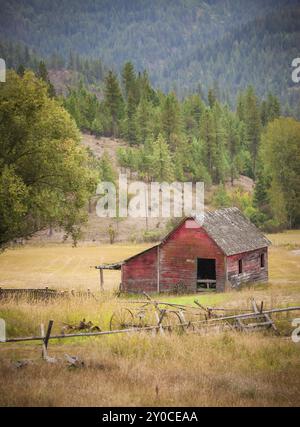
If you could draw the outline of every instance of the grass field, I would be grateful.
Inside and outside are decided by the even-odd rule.
[[[292,317],[300,317],[299,312],[289,317],[282,315],[275,319],[283,336],[277,337],[270,332],[247,335],[234,332],[228,332],[206,335],[167,335],[136,334],[129,336],[115,336],[96,338],[86,338],[51,341],[49,351],[51,356],[55,356],[60,360],[55,364],[48,364],[41,359],[41,345],[36,343],[18,344],[0,344],[0,406],[30,406],[105,405],[210,406],[214,405],[245,406],[300,406],[300,344],[293,343],[290,337]],[[76,323],[84,317],[101,326],[103,330],[108,328],[110,316],[120,305],[128,303],[128,299],[115,297],[113,291],[118,285],[120,280],[119,272],[105,272],[105,293],[98,293],[99,281],[97,271],[89,267],[102,262],[118,261],[144,249],[147,245],[80,245],[77,249],[65,244],[43,246],[27,246],[9,250],[0,256],[0,287],[40,287],[84,289],[88,287],[94,292],[98,300],[75,298],[48,303],[44,302],[8,301],[0,303],[0,317],[7,321],[7,336],[19,336],[39,334],[39,323],[54,319],[54,331],[59,333],[62,322]],[[265,307],[300,305],[300,231],[295,231],[268,236],[274,244],[270,250],[270,285],[250,286],[242,290],[221,294],[208,294],[158,297],[164,300],[192,304],[196,296],[205,305],[220,305],[230,307],[249,307],[249,301],[252,296],[258,301],[264,300]],[[80,356],[85,361],[85,366],[77,369],[68,368],[64,359],[64,353]],[[30,359],[33,363],[21,369],[15,368],[12,362],[20,359]]]

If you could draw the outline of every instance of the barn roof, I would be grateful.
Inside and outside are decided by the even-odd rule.
[[[210,212],[205,212],[203,224],[197,216],[194,218],[205,230],[226,255],[231,255],[258,249],[269,246],[271,242],[265,237],[261,231],[244,216],[239,209],[235,207],[225,208]]]

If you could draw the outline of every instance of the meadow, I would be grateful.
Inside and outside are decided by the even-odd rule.
[[[270,331],[247,334],[228,332],[205,334],[164,335],[140,333],[104,337],[57,340],[50,342],[49,355],[58,358],[57,364],[49,364],[41,359],[41,345],[37,343],[0,343],[0,406],[7,406],[121,406],[222,406],[300,406],[300,343],[296,344],[290,338],[293,317],[300,317],[300,313],[296,312],[288,317],[284,314],[275,318],[281,333],[279,338]],[[83,318],[92,321],[104,330],[108,328],[111,315],[121,305],[126,305],[132,299],[127,297],[117,297],[115,292],[120,280],[119,271],[105,272],[105,291],[100,294],[98,272],[90,267],[103,262],[119,261],[143,249],[148,246],[126,244],[104,245],[81,243],[76,249],[67,244],[31,245],[11,249],[0,255],[0,287],[44,287],[64,289],[91,289],[97,299],[76,297],[48,302],[30,302],[25,300],[0,302],[0,317],[6,320],[8,337],[39,334],[40,323],[54,319],[54,332],[59,332],[63,322],[76,323]],[[247,287],[242,290],[222,294],[178,295],[159,296],[160,300],[192,304],[196,297],[204,305],[234,307],[249,307],[251,296],[259,302],[263,300],[266,308],[291,305],[300,305],[300,231],[294,231],[268,236],[274,244],[270,249],[270,283]],[[84,361],[84,366],[79,368],[68,368],[65,358],[65,353],[78,356]],[[21,359],[31,360],[27,366],[16,368],[14,362]]]

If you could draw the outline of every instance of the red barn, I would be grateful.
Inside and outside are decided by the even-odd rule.
[[[184,218],[159,244],[127,259],[120,264],[122,272],[121,289],[126,292],[165,292],[174,290],[180,287],[188,292],[195,292],[202,289],[214,288],[218,291],[224,291],[231,288],[237,288],[243,283],[268,281],[268,252],[269,240],[236,208],[225,208],[212,212],[206,212],[202,223],[195,217]]]

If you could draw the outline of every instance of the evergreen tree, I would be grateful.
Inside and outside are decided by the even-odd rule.
[[[214,89],[210,88],[208,91],[208,104],[211,109],[213,108],[217,100],[217,97]]]
[[[48,88],[48,93],[50,97],[55,97],[55,90],[53,85],[50,80],[47,69],[46,64],[43,62],[45,61],[40,61],[39,65],[38,66],[37,76],[41,79],[47,84]]]
[[[142,96],[136,112],[136,118],[135,116],[136,126],[136,139],[139,144],[144,144],[148,137],[151,135],[153,126],[153,108],[150,102],[146,98],[145,96]]]
[[[109,114],[111,123],[110,130],[111,135],[114,137],[118,136],[119,130],[119,123],[123,116],[124,112],[124,103],[119,84],[117,77],[110,69],[105,79],[104,98],[105,96],[104,103],[106,108]]]
[[[116,178],[116,173],[111,162],[109,155],[105,150],[99,161],[100,177],[101,181],[111,182],[114,183]]]
[[[123,133],[126,140],[131,144],[135,144],[137,140],[137,134],[136,113],[136,102],[134,97],[131,91],[130,91],[128,95],[126,107],[126,117],[125,117]]]
[[[23,64],[20,64],[17,69],[17,74],[21,77],[23,77],[25,72],[25,66],[24,68]]]
[[[230,174],[231,184],[233,185],[234,178],[236,178],[241,169],[241,124],[234,113],[227,111],[224,118],[224,125],[225,145],[227,150],[229,162]]]
[[[161,127],[163,135],[167,143],[172,151],[175,151],[177,145],[179,141],[178,138],[181,132],[181,124],[180,109],[178,101],[174,93],[171,93],[165,97],[161,107]]]
[[[168,145],[164,137],[160,134],[157,139],[153,142],[150,168],[152,177],[156,180],[160,182],[167,181],[167,182],[172,180],[174,176],[173,166],[173,162],[169,150]]]
[[[201,99],[199,95],[191,95],[186,98],[183,103],[182,108],[183,124],[185,132],[190,138],[199,138],[199,132],[201,117],[205,108],[204,104]]]
[[[139,98],[138,87],[137,80],[133,64],[130,62],[126,62],[123,68],[122,73],[122,80],[124,91],[125,96],[125,100],[128,101],[130,95],[134,103],[136,107],[140,99]]]
[[[257,97],[252,86],[247,89],[245,96],[244,113],[244,119],[246,127],[246,137],[249,150],[251,155],[252,163],[252,171],[254,178],[256,173],[256,165],[259,147],[260,143],[261,127],[261,119],[259,102]]]

